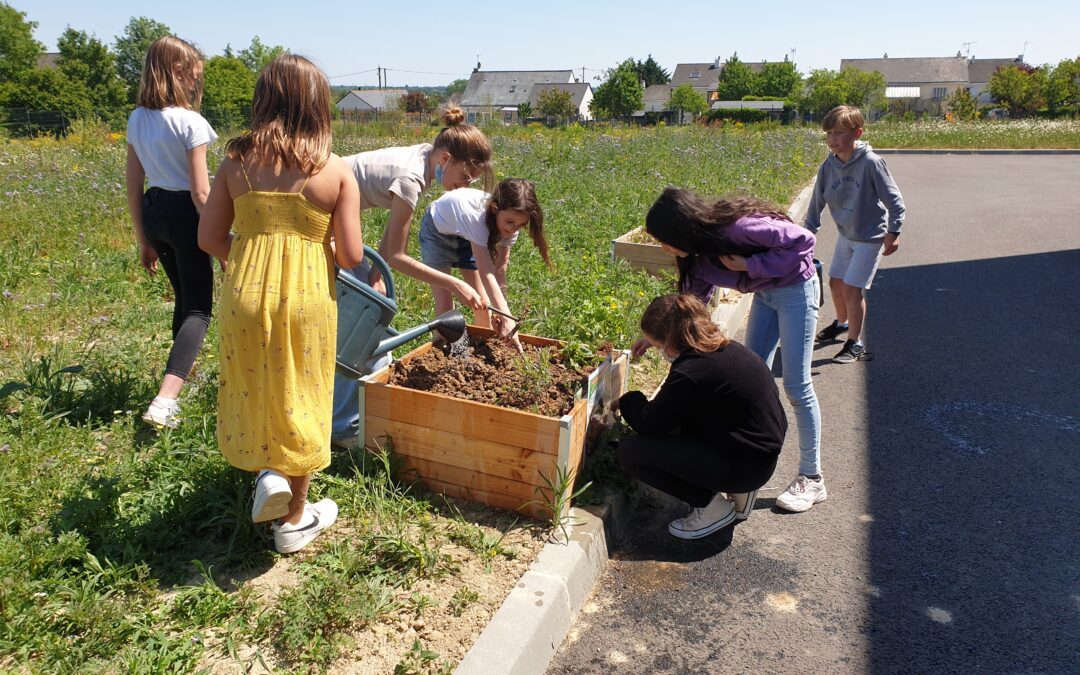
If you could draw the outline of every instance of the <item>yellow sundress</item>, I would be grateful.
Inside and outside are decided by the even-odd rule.
[[[217,435],[221,452],[233,467],[250,471],[270,468],[292,477],[310,474],[329,465],[333,385],[335,365],[337,310],[333,258],[330,246],[331,214],[308,201],[302,194],[308,180],[297,193],[254,191],[244,167],[243,172],[249,191],[234,200],[233,240],[229,256],[219,312],[220,364]]]

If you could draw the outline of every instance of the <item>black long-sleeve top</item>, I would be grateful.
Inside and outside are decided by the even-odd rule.
[[[772,373],[758,356],[740,343],[733,341],[712,353],[686,352],[676,358],[660,390],[650,402],[641,391],[631,391],[621,397],[619,405],[622,416],[634,431],[644,436],[663,436],[679,430],[684,434],[715,444],[720,448],[753,458],[764,454],[775,458],[780,452],[787,429],[787,422]]]

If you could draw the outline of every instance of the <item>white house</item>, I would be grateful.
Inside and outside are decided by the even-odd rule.
[[[352,90],[339,100],[337,104],[338,110],[344,112],[367,112],[393,110],[397,110],[399,100],[408,93],[406,89],[365,89],[361,90]]]
[[[531,106],[534,115],[539,114],[539,99],[542,92],[553,90],[568,92],[571,97],[571,103],[577,110],[576,114],[579,120],[586,121],[593,119],[589,107],[593,97],[593,90],[589,83],[573,82],[575,83],[545,84],[538,84],[533,86],[527,103]]]
[[[535,86],[574,84],[575,80],[571,69],[561,70],[529,71],[486,71],[474,70],[468,82],[459,104],[466,114],[468,123],[476,123],[493,119],[500,119],[506,124],[514,123],[517,119],[517,109],[520,104],[529,102]],[[589,92],[591,98],[591,86]]]

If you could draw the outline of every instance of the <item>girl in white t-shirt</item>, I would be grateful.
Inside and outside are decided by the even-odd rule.
[[[203,80],[202,56],[191,44],[170,35],[153,42],[146,56],[138,93],[138,105],[129,118],[127,132],[127,163],[125,175],[128,203],[138,247],[140,263],[152,276],[161,262],[176,297],[172,323],[173,343],[158,393],[142,419],[157,427],[176,427],[179,410],[177,398],[204,340],[211,316],[213,275],[210,257],[197,246],[199,216],[209,193],[206,147],[218,137],[207,121],[196,111],[201,103]]]
[[[534,185],[528,180],[510,178],[500,181],[491,194],[473,188],[461,188],[447,192],[429,205],[421,221],[419,237],[422,261],[445,275],[454,267],[460,270],[463,278],[482,298],[484,305],[508,314],[510,310],[505,297],[506,277],[510,251],[521,229],[526,228],[534,244],[550,268],[551,264],[543,229],[543,213],[536,197]],[[514,322],[498,314],[488,318],[486,312],[477,312],[477,325],[490,325],[504,336],[513,333]],[[436,316],[451,309],[453,299],[450,291],[444,287],[432,285]],[[515,334],[514,341],[520,347]]]

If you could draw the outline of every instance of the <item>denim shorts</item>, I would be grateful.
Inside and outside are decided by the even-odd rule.
[[[441,233],[435,228],[430,207],[425,212],[422,218],[419,235],[421,259],[424,264],[437,269],[446,269],[454,267],[470,270],[477,270],[477,264],[472,251],[472,245],[466,238]]]

